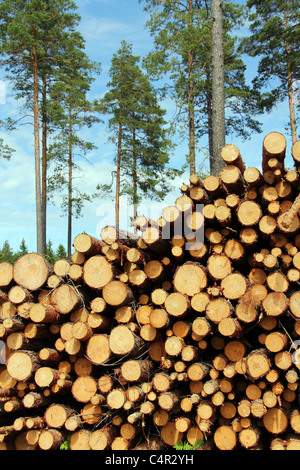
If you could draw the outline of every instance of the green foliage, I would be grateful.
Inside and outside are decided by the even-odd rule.
[[[187,1],[166,0],[162,3],[156,0],[138,0],[146,4],[145,9],[151,15],[146,25],[154,39],[154,50],[150,52],[143,62],[148,72],[155,79],[160,80],[161,86],[160,90],[163,97],[168,96],[172,98],[177,106],[177,112],[174,117],[172,125],[179,131],[183,139],[191,136],[194,127],[194,142],[190,141],[188,163],[193,157],[193,145],[196,154],[198,139],[204,136],[208,138],[210,156],[212,153],[212,138],[211,134],[212,124],[211,39],[210,2],[198,0]],[[248,139],[253,131],[261,132],[260,124],[255,117],[258,113],[257,101],[259,93],[246,84],[245,73],[246,68],[238,49],[237,39],[232,34],[232,30],[243,22],[245,13],[243,7],[229,2],[223,2],[223,18],[225,94],[225,105],[226,133],[238,135],[244,139]],[[190,124],[194,119],[193,129]]]
[[[12,249],[8,240],[5,240],[3,244],[2,249],[0,249],[0,262],[8,262],[14,264],[17,260],[17,259],[26,254],[29,253],[28,248],[24,239],[23,238],[20,244],[19,248],[15,253]],[[67,259],[67,255],[65,247],[60,243],[55,251],[50,239],[47,244],[46,251],[46,258],[48,262],[52,265],[59,259]]]
[[[143,73],[139,64],[140,58],[132,54],[132,45],[122,41],[121,47],[113,57],[110,72],[109,90],[99,104],[99,111],[109,116],[108,126],[112,134],[111,140],[116,144],[120,160],[121,182],[120,195],[128,195],[131,203],[135,205],[139,203],[143,195],[159,201],[163,199],[170,189],[170,181],[180,171],[169,168],[169,153],[172,147],[167,135],[166,122],[164,118],[165,112],[159,105],[157,95],[147,75]],[[112,187],[113,181],[111,185],[105,184],[96,188],[103,193]]]
[[[66,440],[61,444],[59,450],[70,450],[70,437],[72,436],[68,436]]]
[[[254,89],[261,93],[261,98],[259,102],[261,111],[269,111],[281,101],[285,100],[290,93],[290,108],[291,106],[291,96],[292,90],[296,91],[297,83],[300,78],[299,64],[300,60],[300,51],[299,47],[300,35],[299,2],[295,0],[276,0],[265,2],[258,0],[248,0],[246,3],[249,10],[249,23],[250,35],[242,40],[240,50],[252,57],[258,57],[259,61],[257,75],[253,81]],[[290,120],[294,120],[294,111],[290,111]],[[291,123],[292,133],[296,123],[295,122],[293,127]]]
[[[196,441],[197,442],[193,445],[192,445],[186,441],[178,441],[173,447],[177,450],[196,450],[203,446],[204,442],[204,441],[200,439]]]

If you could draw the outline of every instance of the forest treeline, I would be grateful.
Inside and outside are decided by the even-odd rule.
[[[37,253],[47,254],[47,205],[60,197],[62,210],[67,218],[67,256],[70,257],[72,246],[72,219],[82,215],[85,203],[110,192],[115,200],[115,219],[117,228],[119,221],[119,200],[121,195],[127,195],[136,215],[139,204],[144,197],[162,201],[172,186],[173,179],[188,167],[191,174],[201,174],[204,161],[208,161],[210,174],[218,174],[221,165],[220,150],[229,134],[244,139],[262,131],[259,117],[285,99],[289,105],[288,124],[293,143],[297,138],[297,122],[300,104],[296,97],[299,87],[300,40],[299,5],[296,0],[247,0],[243,4],[218,0],[135,0],[143,5],[148,15],[146,26],[153,40],[153,48],[144,58],[133,54],[134,46],[124,38],[111,60],[107,91],[102,99],[91,99],[95,79],[101,72],[101,46],[96,62],[88,56],[85,49],[85,39],[79,31],[80,17],[76,3],[71,0],[2,0],[0,4],[0,63],[3,79],[9,81],[15,100],[23,100],[19,118],[8,117],[0,123],[2,133],[16,132],[28,122],[33,130],[33,163],[35,175],[36,222]],[[81,191],[75,183],[80,169],[80,159],[88,159],[90,152],[96,149],[95,144],[84,139],[84,131],[104,124],[108,127],[109,137],[115,148],[114,164],[115,170],[109,183],[101,181],[91,193]],[[181,168],[173,168],[172,155],[175,145],[175,136],[179,136],[188,144]],[[252,83],[247,83],[245,59],[246,55],[259,58],[257,74]],[[165,98],[171,98],[176,105],[176,113],[170,121],[161,104]],[[14,151],[0,138],[0,158],[13,159]],[[236,31],[247,23],[248,36],[244,37]],[[205,150],[198,145],[203,136],[208,141]]]
[[[15,252],[10,244],[8,240],[5,240],[0,251],[0,263],[7,262],[13,265],[20,257],[26,254],[30,253],[26,243],[25,239],[23,238],[20,243],[19,247]],[[65,247],[61,244],[58,245],[57,249],[53,248],[53,244],[50,239],[46,245],[46,250],[45,257],[51,266],[53,266],[55,262],[60,259],[67,259],[67,253]]]

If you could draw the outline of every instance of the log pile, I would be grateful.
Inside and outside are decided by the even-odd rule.
[[[291,450],[300,448],[299,362],[297,358],[297,343],[300,333],[300,257],[299,182],[300,158],[299,141],[291,149],[296,169],[285,170],[286,140],[282,134],[274,132],[264,137],[262,154],[262,169],[246,168],[237,146],[226,144],[221,154],[225,165],[219,176],[208,176],[202,181],[195,174],[181,188],[181,193],[173,205],[165,208],[159,220],[152,221],[141,215],[132,220],[133,233],[125,233],[110,226],[103,228],[98,239],[84,233],[75,237],[72,261],[59,260],[51,268],[43,257],[33,253],[22,256],[13,266],[8,263],[0,263],[0,339],[6,344],[6,364],[0,365],[0,449],[56,450],[68,439],[70,450],[87,450],[168,449],[181,440],[194,445],[199,439],[204,441],[203,450],[270,449]]]

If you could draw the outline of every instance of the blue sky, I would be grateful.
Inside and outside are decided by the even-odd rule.
[[[86,52],[92,60],[102,62],[102,73],[93,84],[90,94],[90,98],[98,98],[104,95],[112,56],[119,49],[122,39],[133,45],[133,54],[143,57],[152,49],[152,39],[145,27],[148,15],[143,9],[145,5],[137,0],[77,0],[78,11],[82,19],[79,28],[86,41]],[[31,124],[25,124],[12,133],[0,133],[0,137],[16,151],[10,162],[0,161],[0,248],[7,239],[13,249],[17,251],[23,236],[30,251],[36,250],[35,233],[34,153],[33,142],[33,129]],[[107,142],[108,134],[105,124],[98,124],[92,129],[84,132],[84,137],[94,142],[98,148],[89,154],[89,161],[78,162],[82,169],[82,176],[76,182],[84,192],[93,193],[97,184],[110,181],[113,168],[114,148]],[[282,132],[287,137],[287,166],[291,166],[290,149],[290,136],[286,128],[288,117],[288,107],[286,102],[280,104],[272,113],[261,116],[263,134],[254,134],[249,141],[244,142],[234,136],[228,136],[226,143],[236,143],[247,166],[260,166],[263,137],[269,132],[274,131]],[[113,214],[113,202],[105,198],[85,205],[83,218],[74,219],[73,238],[83,231],[99,237],[100,228],[109,223],[114,223]],[[60,242],[66,246],[67,228],[67,219],[60,216],[60,208],[49,204],[48,216],[47,239],[51,240],[55,249]],[[20,103],[15,101],[7,83],[6,86],[6,104],[0,104],[1,117],[9,116],[21,116]],[[173,167],[180,168],[184,162],[187,151],[186,143],[178,142],[178,146],[170,162]],[[168,194],[161,207],[174,203],[179,194],[179,188],[183,181],[188,181],[188,174],[173,182],[175,189]],[[257,60],[247,58],[247,80],[251,80],[256,72]],[[168,110],[168,117],[173,114],[175,107],[172,101],[168,100],[161,104]],[[126,200],[123,200],[123,213],[122,220],[125,225],[126,219]],[[197,164],[201,163],[204,154],[199,154]],[[207,151],[206,140],[203,144],[203,149]]]

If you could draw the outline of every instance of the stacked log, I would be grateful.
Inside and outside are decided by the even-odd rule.
[[[59,260],[52,268],[43,257],[33,253],[22,256],[13,266],[8,263],[0,263],[0,338],[6,345],[6,362],[0,366],[0,449],[56,450],[68,439],[70,450],[89,450],[168,449],[181,440],[194,445],[200,438],[204,443],[202,449],[216,450],[257,449],[291,450],[300,448],[300,412],[298,383],[300,362],[297,358],[300,313],[299,142],[292,147],[295,170],[285,170],[286,140],[282,134],[274,132],[267,135],[263,142],[262,170],[246,167],[236,145],[227,145],[221,150],[224,166],[219,176],[208,176],[203,181],[195,174],[181,189],[181,194],[171,206],[165,208],[159,220],[155,221],[139,216],[131,222],[136,233],[119,232],[113,227],[104,227],[98,239],[85,233],[75,236],[72,261]]]

